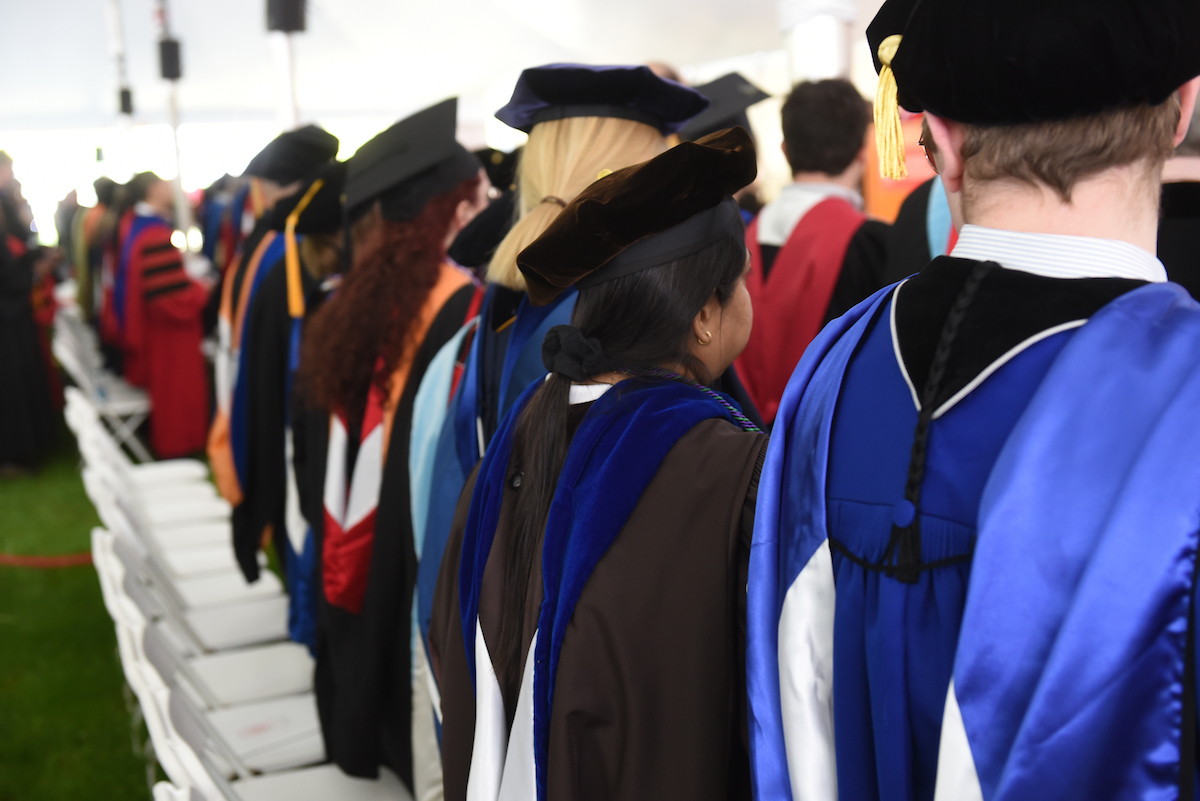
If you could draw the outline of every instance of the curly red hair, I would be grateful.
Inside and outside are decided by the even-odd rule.
[[[398,223],[383,219],[377,206],[354,229],[354,262],[337,291],[304,326],[299,381],[308,401],[324,411],[344,410],[351,418],[361,419],[372,383],[387,395],[392,374],[412,346],[413,326],[438,278],[440,266],[446,257],[446,239],[460,202],[473,198],[480,179],[474,176],[454,189],[430,200],[416,219]]]

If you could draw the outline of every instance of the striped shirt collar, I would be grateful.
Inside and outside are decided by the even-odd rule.
[[[968,224],[963,226],[951,257],[996,262],[1003,267],[1045,277],[1065,279],[1094,278],[1119,278],[1158,282],[1168,281],[1165,267],[1154,255],[1132,244],[1115,240],[1077,236],[1009,231]]]

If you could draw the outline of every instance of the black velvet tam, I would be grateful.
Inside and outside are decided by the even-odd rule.
[[[688,121],[708,108],[710,101],[697,91],[657,75],[646,66],[595,66],[575,64],[553,64],[524,70],[507,105],[497,111],[495,116],[507,125],[527,133],[540,122],[577,117],[612,117],[637,121],[653,126],[665,134],[678,132]]]
[[[710,107],[690,121],[680,132],[680,137],[685,141],[693,141],[711,133],[738,126],[750,129],[746,111],[749,107],[771,97],[738,73],[730,73],[711,82],[694,88],[710,100]]]
[[[490,182],[494,187],[502,191],[514,188],[516,177],[516,170],[523,148],[518,148],[510,153],[490,148],[484,148],[473,152],[486,172]]]
[[[261,178],[285,185],[301,180],[316,167],[335,158],[339,148],[339,139],[320,127],[311,124],[279,135],[252,159],[245,171],[245,175]]]
[[[560,292],[588,277],[589,284],[665,264],[701,250],[728,233],[742,232],[742,221],[732,194],[754,181],[757,173],[755,146],[748,131],[736,127],[692,142],[684,143],[651,160],[615,172],[593,183],[571,202],[540,237],[517,256],[517,264],[526,278],[530,300],[537,306],[551,302]]]
[[[322,185],[301,212],[295,230],[297,234],[337,233],[341,230],[343,223],[342,197],[344,192],[347,163],[334,161],[323,165],[306,177],[300,190],[277,203],[270,213],[271,228],[278,231],[285,231],[287,219],[317,180],[322,180]]]
[[[900,105],[913,112],[926,111],[963,123],[993,125],[1064,119],[1142,102],[1160,104],[1184,83],[1200,73],[1200,2],[1189,0],[887,0],[866,32],[879,70],[878,46],[891,34],[904,36],[892,62]]]
[[[478,160],[456,140],[457,114],[457,98],[451,98],[396,123],[364,144],[350,160],[346,182],[345,202],[352,218],[356,217],[376,199],[380,199],[384,218],[399,222],[415,218],[433,197],[451,190],[477,173],[481,166]]]

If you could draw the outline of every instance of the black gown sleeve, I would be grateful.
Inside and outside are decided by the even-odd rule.
[[[916,188],[905,200],[891,229],[888,245],[887,264],[884,277],[884,285],[894,283],[921,271],[933,259],[927,231],[927,216],[933,178]]]
[[[876,291],[886,285],[885,276],[888,252],[888,240],[891,228],[888,224],[875,220],[867,220],[852,237],[836,284],[826,311],[825,324],[841,316]]]
[[[243,482],[244,501],[233,510],[233,536],[239,564],[248,580],[256,580],[258,572],[256,556],[264,529],[270,524],[278,535],[283,533],[286,486],[285,424],[286,420],[285,388],[291,320],[288,314],[285,260],[280,259],[270,269],[247,311],[244,341],[248,345],[241,380],[247,380],[247,467]]]

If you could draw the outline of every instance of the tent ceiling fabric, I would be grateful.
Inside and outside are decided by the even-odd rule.
[[[397,116],[452,94],[463,95],[463,114],[480,121],[503,102],[520,68],[548,62],[637,63],[659,59],[679,66],[781,47],[776,0],[493,0],[309,0],[308,31],[295,36],[297,98],[303,120],[347,116]],[[0,50],[0,73],[9,77],[0,88],[0,130],[109,126],[116,122],[116,82],[102,0],[3,0],[6,29],[30,32]],[[265,24],[265,0],[171,0],[171,32],[182,41],[184,75],[179,87],[180,118],[185,122],[274,119],[278,91]],[[157,50],[151,0],[121,0],[129,79],[134,92],[136,123],[165,122],[168,90],[158,75]]]

